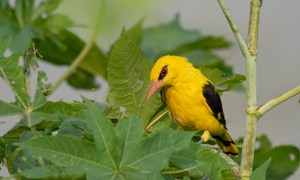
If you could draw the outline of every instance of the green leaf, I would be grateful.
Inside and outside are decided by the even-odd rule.
[[[21,147],[29,150],[35,156],[41,156],[45,158],[50,160],[57,165],[60,166],[72,167],[74,173],[75,169],[79,173],[83,173],[88,171],[91,172],[96,172],[104,176],[112,173],[112,168],[105,165],[101,163],[101,159],[103,158],[102,154],[98,150],[95,145],[78,139],[73,137],[67,136],[54,136],[50,137],[46,136],[44,137],[36,138],[25,142],[21,144]]]
[[[16,34],[14,38],[12,38],[11,43],[10,41],[9,48],[15,53],[24,53],[27,48],[31,45],[33,35],[32,32],[28,26],[24,28]]]
[[[171,155],[170,161],[174,163],[182,169],[187,169],[189,174],[197,174],[202,176],[205,175],[213,176],[214,174],[223,170],[231,167],[226,161],[222,159],[218,153],[214,152],[209,148],[195,143],[191,143],[190,148],[186,149],[176,152]],[[220,176],[221,174],[217,175]]]
[[[64,30],[59,33],[49,36],[47,36],[45,40],[41,41],[42,40],[36,40],[34,41],[38,50],[43,57],[42,59],[58,65],[64,65],[71,64],[84,47],[85,43],[76,35],[69,31]],[[95,45],[93,46],[82,62],[78,67],[92,74],[96,75],[105,76],[106,74],[106,67],[107,61],[106,57],[102,51]]]
[[[245,80],[245,76],[239,74],[235,74],[229,77],[224,77],[223,75],[225,74],[220,70],[215,68],[213,69],[202,67],[200,67],[201,72],[212,81],[217,88],[219,92],[228,91],[238,84],[244,81]]]
[[[52,102],[48,101],[46,104],[39,108],[33,111],[30,115],[30,122],[32,126],[41,123],[42,121],[46,121],[47,122],[43,125],[47,125],[42,128],[45,128],[50,125],[48,123],[54,122],[56,121],[60,122],[67,118],[73,117],[77,115],[78,113],[83,107],[81,104],[77,103],[54,102]],[[28,122],[29,124],[28,119],[24,119]]]
[[[136,152],[138,146],[140,142],[142,136],[145,132],[142,128],[141,123],[139,119],[131,116],[127,119],[124,119],[120,120],[116,127],[116,135],[118,138],[120,145],[121,153],[121,157],[122,159],[118,162],[121,167],[129,163],[130,163],[130,157],[132,157]]]
[[[128,37],[128,39],[129,39],[134,42],[138,45],[140,45],[142,41],[143,31],[142,26],[143,22],[141,19],[139,22],[134,25],[134,26],[129,29],[127,33]]]
[[[0,100],[0,116],[7,116],[20,115],[23,111],[23,109],[19,107],[16,103],[11,103],[5,102]]]
[[[194,134],[194,132],[174,131],[170,129],[157,129],[155,132],[151,133],[148,137],[144,138],[142,142],[136,146],[136,144],[132,142],[133,147],[130,148],[136,147],[135,153],[131,152],[130,156],[127,157],[124,164],[123,168],[132,169],[132,173],[125,174],[126,179],[132,179],[131,176],[135,177],[139,177],[143,179],[150,175],[156,179],[161,177],[160,171],[168,165],[169,156],[170,156],[172,152],[180,150],[188,147],[190,140]],[[131,174],[134,172],[136,174]]]
[[[266,149],[270,149],[272,146],[272,144],[269,138],[264,134],[262,135],[256,138],[258,139],[256,140],[259,145],[257,149],[256,150],[258,151]]]
[[[262,165],[255,169],[251,175],[250,179],[253,180],[257,180],[257,179],[261,180],[265,180],[266,178],[266,172],[272,159],[273,158],[269,158],[269,159],[265,161]]]
[[[55,10],[61,2],[61,0],[45,0],[47,1],[43,1],[39,4],[38,8],[37,6],[34,12],[33,11],[32,18],[30,19],[34,20],[38,17],[42,15],[44,13],[48,14]]]
[[[79,119],[75,118],[68,118],[67,120],[63,121],[63,122],[60,126],[58,132],[59,135],[69,135],[77,137],[81,137],[82,134],[84,130],[87,130],[87,127],[85,122]]]
[[[254,162],[254,167],[257,167],[268,159],[272,157],[272,160],[267,171],[267,179],[273,180],[277,179],[285,179],[291,175],[296,171],[299,166],[299,160],[300,162],[299,156],[300,153],[298,148],[293,146],[280,146],[276,147],[267,149],[263,149],[259,151],[256,152]]]
[[[16,0],[14,5],[15,9],[15,14],[19,24],[19,28],[20,26],[21,28],[26,24],[30,22],[31,17],[34,7],[34,0],[25,0],[27,1],[21,0]]]
[[[221,70],[225,73],[226,76],[234,74],[233,73],[233,68],[229,65],[226,64],[224,59],[210,51],[206,50],[194,50],[187,53],[178,54],[181,56],[187,57],[192,64],[196,67],[202,66],[210,68],[217,68]]]
[[[30,169],[28,169],[20,173],[19,175],[28,179],[64,179],[73,180],[80,179],[84,179],[84,175],[80,173],[76,172],[69,172],[69,170],[65,168],[51,165],[49,166],[45,166],[37,167]]]
[[[18,123],[10,130],[3,136],[7,139],[18,141],[19,137],[19,136],[23,131],[28,130],[29,125],[34,126],[39,130],[49,130],[50,132],[58,128],[58,127],[63,120],[68,118],[77,116],[79,112],[84,106],[81,104],[77,103],[55,102],[48,101],[48,102],[41,107],[28,114],[28,116],[24,116],[22,120]],[[30,125],[29,123],[30,120]]]
[[[5,50],[6,50],[10,40],[9,38],[1,38],[1,35],[0,36],[0,57],[4,54]],[[1,20],[0,22],[1,24]],[[1,30],[0,33],[1,34]]]
[[[107,74],[108,82],[110,89],[108,96],[108,99],[110,106],[122,108],[127,114],[131,114],[140,115],[142,111],[142,105],[146,99],[147,88],[149,85],[149,78],[144,78],[147,71],[143,67],[141,63],[142,59],[141,52],[134,42],[130,41],[125,30],[123,30],[119,39],[114,45],[108,62]]]
[[[96,89],[100,86],[96,83],[96,77],[88,72],[81,69],[77,69],[67,80],[68,83],[72,86],[78,89],[85,89],[89,90]]]
[[[12,55],[9,57],[0,57],[0,77],[1,77],[7,82],[11,89],[14,93],[16,98],[16,102],[17,102],[19,107],[25,110],[25,109],[29,109],[30,105],[30,100],[25,89],[25,79],[23,70],[19,65],[18,67],[19,57],[18,55]]]
[[[0,162],[3,162],[4,157],[5,159],[6,153],[6,143],[4,138],[2,137],[0,137]]]
[[[74,24],[70,18],[65,15],[61,14],[52,14],[52,15],[48,17],[47,23],[48,27],[52,30],[55,29],[53,30],[58,30],[58,31],[60,30],[67,29],[73,26]]]
[[[192,42],[201,37],[199,31],[195,30],[189,30],[183,29],[179,22],[179,16],[176,16],[176,17],[173,21],[166,24],[162,24],[157,26],[158,27],[153,27],[145,29],[144,34],[144,36],[142,44],[143,56],[153,60],[162,52],[170,51],[175,49],[179,47],[184,44]]]
[[[28,150],[18,148],[13,151],[13,152],[8,154],[7,157],[7,166],[8,170],[11,174],[21,172],[27,169],[30,169],[39,166],[44,165],[49,163],[41,158],[34,158]]]
[[[117,151],[115,147],[116,147],[114,143],[116,140],[116,138],[113,132],[114,128],[110,120],[106,118],[103,112],[93,103],[85,99],[86,104],[87,108],[84,113],[88,127],[92,132],[95,142],[96,145],[99,150],[104,152],[103,154],[107,157],[105,162],[102,158],[102,163],[110,167],[117,168],[117,165],[115,161],[118,152]]]
[[[206,36],[204,37],[198,38],[196,41],[190,42],[182,45],[168,53],[164,53],[167,54],[177,54],[186,53],[190,52],[194,50],[203,49],[203,50],[210,49],[227,48],[231,45],[230,44],[226,39],[222,37]]]

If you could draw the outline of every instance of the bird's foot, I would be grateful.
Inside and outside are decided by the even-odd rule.
[[[207,142],[210,138],[210,132],[205,130],[202,135],[201,138],[201,139],[203,142]]]

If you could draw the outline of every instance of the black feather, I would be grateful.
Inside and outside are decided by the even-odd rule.
[[[205,98],[207,103],[212,111],[215,118],[222,124],[223,124],[226,129],[226,122],[224,116],[223,110],[222,107],[222,103],[220,97],[215,88],[213,84],[209,82],[209,83],[204,85],[203,90],[203,95]]]

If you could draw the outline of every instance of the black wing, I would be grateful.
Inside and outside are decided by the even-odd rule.
[[[213,112],[214,117],[222,124],[223,124],[226,129],[226,124],[222,107],[222,103],[220,97],[215,88],[214,85],[209,82],[209,83],[204,85],[203,90],[203,95],[205,98],[207,103]]]

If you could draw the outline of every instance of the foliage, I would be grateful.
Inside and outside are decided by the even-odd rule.
[[[169,23],[143,29],[141,20],[128,31],[124,28],[109,52],[104,52],[95,44],[91,50],[67,82],[77,88],[91,88],[98,87],[95,81],[95,76],[101,76],[107,80],[110,88],[107,98],[109,103],[103,104],[85,98],[80,102],[52,102],[47,100],[51,86],[47,81],[47,77],[44,71],[40,70],[37,61],[41,59],[57,65],[69,65],[80,52],[85,43],[75,34],[67,29],[75,24],[69,18],[54,12],[61,0],[44,0],[35,7],[34,0],[16,0],[14,6],[10,6],[8,1],[1,1],[0,24],[0,77],[7,83],[15,97],[13,102],[0,101],[0,116],[13,116],[21,120],[0,139],[0,157],[2,162],[6,162],[11,178],[26,179],[97,179],[101,178],[110,179],[218,179],[231,179],[235,177],[232,172],[233,164],[224,159],[224,155],[212,147],[192,141],[197,134],[192,131],[183,131],[165,115],[161,118],[161,122],[152,127],[151,133],[144,130],[150,121],[166,111],[164,106],[157,95],[148,102],[145,97],[150,84],[149,79],[149,69],[154,59],[164,54],[177,54],[189,57],[196,66],[215,83],[220,92],[228,91],[246,79],[243,75],[234,74],[232,68],[226,64],[225,60],[215,54],[214,50],[229,47],[231,43],[222,37],[206,36],[195,30],[188,30],[181,27],[178,16]],[[289,160],[287,156],[294,152],[294,160],[299,162],[299,150],[292,146],[285,146],[272,148],[268,139],[261,138],[261,147],[257,151],[258,159],[255,163],[255,167],[260,167],[253,174],[253,178],[260,179],[274,175],[285,178],[292,174],[299,165]],[[277,157],[280,157],[286,168],[279,166]],[[11,51],[12,55],[7,55],[7,49]],[[32,78],[36,83],[30,85]],[[273,161],[268,160],[270,153]]]

